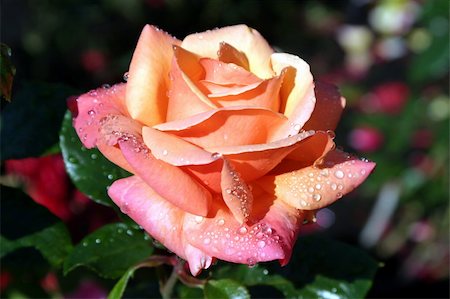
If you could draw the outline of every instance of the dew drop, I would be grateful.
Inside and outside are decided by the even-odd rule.
[[[321,199],[321,195],[319,194],[315,194],[314,193],[313,198],[315,201],[320,201]]]
[[[246,234],[247,232],[247,228],[246,227],[242,227],[239,229],[239,233],[242,234]]]
[[[301,200],[300,202],[301,206],[306,207],[307,206],[307,202],[305,200]]]
[[[127,73],[124,73],[123,78],[124,81],[127,82],[129,77],[129,72],[125,72]]]
[[[96,160],[98,158],[97,154],[91,154],[91,156],[90,156],[92,160]]]
[[[126,233],[127,235],[132,236],[133,235],[133,231],[129,229],[126,231]]]
[[[166,150],[163,150],[162,154],[163,156],[167,156],[168,154],[168,150],[164,149]]]
[[[337,188],[337,184],[333,183],[331,186],[332,191],[333,190],[336,190]]]
[[[107,89],[111,88],[111,85],[107,84],[103,84],[102,87],[103,89]]]
[[[214,152],[216,153],[212,153],[211,156],[213,159],[218,159],[222,157],[222,154],[220,153]]]
[[[254,267],[256,264],[257,263],[255,258],[248,258],[247,261],[247,263],[249,267]]]
[[[94,117],[96,113],[94,110],[90,110],[87,112],[90,117]]]
[[[196,223],[201,223],[202,222],[204,218],[201,216],[195,216],[194,220],[195,220]]]
[[[309,187],[308,190],[309,193],[313,193],[314,192],[314,188],[313,187]]]
[[[225,220],[223,219],[219,219],[217,223],[219,223],[217,224],[221,226],[225,224]]]
[[[111,180],[115,177],[111,174],[108,174],[107,177],[110,181]]]
[[[340,179],[344,178],[344,174],[343,171],[339,170],[336,170],[334,174],[336,178]]]
[[[347,176],[349,177],[347,178],[352,178],[354,176],[350,173],[349,172]]]
[[[124,202],[122,206],[120,208],[123,213],[126,214],[129,212],[129,206],[128,202]]]
[[[338,192],[336,196],[338,199],[342,197],[344,195],[340,192]]]
[[[265,241],[261,240],[262,241],[258,241],[257,246],[260,248],[264,248],[266,244]]]
[[[211,239],[209,238],[205,238],[203,241],[204,244],[207,245],[211,243]]]
[[[329,173],[328,169],[322,169],[320,172],[321,175],[325,177],[326,177],[330,174]]]
[[[343,190],[343,185],[340,184],[337,186],[338,190]]]
[[[86,241],[85,241],[81,244],[85,247],[89,246],[88,245],[88,242]]]
[[[101,243],[101,239],[97,238],[95,241],[96,244],[100,244]]]
[[[366,174],[366,170],[364,169],[363,169],[360,171],[361,175],[365,175]]]
[[[315,187],[318,191],[319,190],[322,188],[321,184],[316,184]]]
[[[231,194],[232,192],[233,191],[229,188],[228,188],[225,190],[227,194]]]
[[[333,139],[337,136],[336,135],[335,132],[331,130],[327,130],[326,132],[332,140]]]
[[[263,272],[264,275],[268,275],[269,271],[266,269],[264,269]]]
[[[272,230],[270,227],[266,226],[262,229],[262,232],[267,235],[271,235],[273,231]]]
[[[294,130],[299,131],[301,129],[301,125],[299,124],[294,124]]]

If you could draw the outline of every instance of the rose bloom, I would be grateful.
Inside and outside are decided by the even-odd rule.
[[[258,32],[244,25],[238,25],[190,35],[181,41],[148,24],[143,29],[131,61],[127,83],[90,91],[77,99],[78,109],[74,125],[84,145],[89,148],[96,147],[110,160],[134,175],[115,181],[108,190],[109,195],[118,206],[156,239],[177,255],[188,261],[191,272],[195,275],[209,267],[215,259],[252,265],[258,262],[277,260],[283,265],[288,262],[297,236],[304,220],[310,220],[315,211],[332,203],[364,181],[375,165],[335,149],[333,132],[346,102],[335,87],[324,83],[314,83],[308,64],[295,55],[275,52]]]

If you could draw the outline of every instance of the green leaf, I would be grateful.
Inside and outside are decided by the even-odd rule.
[[[82,144],[72,125],[72,119],[70,111],[66,111],[60,134],[60,145],[67,171],[72,180],[78,189],[96,202],[108,206],[114,206],[106,191],[114,180],[131,175],[126,171],[117,166],[104,157],[97,149],[86,149]]]
[[[338,242],[317,236],[300,237],[293,253],[293,257],[289,264],[283,268],[275,267],[275,271],[271,271],[260,265],[249,267],[245,265],[235,265],[227,264],[216,268],[212,275],[212,279],[233,279],[248,287],[261,286],[261,285],[273,287],[287,298],[363,298],[370,288],[377,268],[377,263],[360,249]],[[260,287],[249,290],[257,297],[266,295],[278,296],[263,289],[265,293],[261,293]],[[282,273],[284,275],[270,274],[272,272]],[[273,266],[274,262],[268,265]]]
[[[68,273],[79,266],[84,266],[93,270],[103,277],[108,278],[117,278],[124,274],[127,269],[148,257],[152,254],[153,250],[150,244],[150,240],[144,232],[126,224],[122,223],[115,223],[104,226],[86,237],[78,244],[64,262],[64,274]]]
[[[6,45],[0,42],[0,97],[4,97],[8,101],[10,101],[12,88],[13,80],[16,70],[11,61],[11,49]]]
[[[204,294],[202,289],[197,287],[196,288],[187,286],[182,284],[179,284],[177,289],[178,297],[182,299],[186,299],[190,298],[195,299],[204,297]]]
[[[0,144],[1,159],[4,160],[40,156],[50,147],[57,143],[58,139],[58,133],[66,108],[66,99],[76,92],[72,89],[62,85],[38,83],[26,83],[21,86],[13,97],[12,102],[5,107],[1,113]]]
[[[377,263],[365,252],[352,246],[329,239],[318,236],[309,236],[297,239],[297,245],[291,262],[288,269],[290,272],[288,276],[295,284],[299,290],[300,297],[307,298],[313,297],[320,298],[364,298],[372,284],[372,280],[378,267]]]
[[[0,239],[1,243],[0,250],[0,258],[20,248],[32,247],[38,250],[52,265],[56,266],[60,265],[72,249],[70,236],[64,224],[43,207],[33,202],[34,201],[19,190],[11,188],[2,187],[1,230],[1,234]]]
[[[241,299],[250,298],[250,295],[247,289],[242,285],[233,280],[229,279],[223,279],[219,280],[209,280],[206,284],[204,290],[204,294],[205,298],[226,298]]]
[[[231,278],[242,283],[243,285],[248,286],[265,285],[273,287],[279,290],[285,297],[291,298],[297,296],[297,291],[294,285],[290,281],[283,277],[279,275],[269,275],[269,271],[265,268],[259,265],[252,267],[245,265],[224,265],[215,272],[213,276],[216,280],[218,278],[220,279]]]
[[[110,299],[118,299],[122,298],[124,292],[129,280],[133,275],[135,271],[135,270],[140,267],[134,267],[125,272],[125,273],[115,285],[109,294],[107,298]]]

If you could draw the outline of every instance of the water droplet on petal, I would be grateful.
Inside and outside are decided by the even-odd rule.
[[[90,110],[87,112],[90,117],[94,117],[96,113],[94,110]]]
[[[321,195],[319,194],[315,194],[314,193],[313,198],[315,201],[320,201],[321,199]]]
[[[111,88],[111,85],[107,84],[103,84],[102,87],[103,89],[107,89]]]
[[[219,219],[217,223],[219,223],[217,224],[221,226],[224,225],[225,221],[224,219],[223,219]]]
[[[340,170],[336,170],[334,174],[336,178],[340,179],[344,178],[344,172]]]
[[[127,82],[129,77],[129,73],[127,71],[125,74],[124,72],[123,79],[126,83]]]
[[[214,152],[216,153],[212,153],[211,156],[213,159],[218,159],[222,157],[222,154],[220,153]]]
[[[316,184],[315,187],[318,191],[319,190],[322,188],[321,184]]]
[[[337,188],[337,184],[333,183],[331,186],[332,191],[333,190],[336,190]]]
[[[194,220],[195,220],[196,223],[201,223],[202,222],[204,218],[201,216],[195,216]]]
[[[247,232],[247,228],[246,227],[242,227],[239,229],[239,233],[242,234],[246,234]]]
[[[168,150],[164,149],[166,150],[163,150],[162,154],[163,156],[167,156],[168,154]]]
[[[261,241],[263,240],[259,241],[258,240],[257,246],[260,248],[264,248],[266,244],[265,241]]]
[[[211,239],[209,238],[205,238],[203,242],[206,246],[207,245],[211,243]]]

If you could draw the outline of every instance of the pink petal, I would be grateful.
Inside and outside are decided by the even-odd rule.
[[[209,267],[212,261],[212,257],[195,247],[187,243],[184,237],[183,230],[183,223],[186,213],[161,197],[144,182],[139,178],[135,176],[115,181],[108,190],[108,194],[124,213],[129,215],[134,221],[140,225],[154,238],[160,242],[171,251],[188,261],[192,274],[197,275],[201,270]]]
[[[264,79],[273,77],[273,72],[270,66],[270,55],[274,52],[264,38],[255,30],[244,25],[236,25],[189,35],[182,41],[182,47],[202,57],[207,57],[217,59],[221,43],[224,42],[230,45],[240,52],[244,53],[248,60],[250,71],[259,77]]]
[[[252,213],[251,219],[258,219],[255,223],[241,225],[220,201],[215,201],[214,218],[203,218],[186,215],[184,225],[184,234],[189,243],[210,255],[226,261],[253,265],[258,262],[269,261],[279,259],[284,263],[290,256],[295,239],[303,217],[300,211],[289,206],[280,201],[275,201],[267,196],[255,199],[258,203]]]
[[[181,169],[164,162],[155,158],[150,154],[148,149],[138,137],[124,134],[119,140],[119,145],[123,155],[136,174],[140,176],[153,190],[176,206],[188,212],[198,215],[207,215],[211,199],[211,193]]]
[[[294,171],[274,176],[267,176],[260,179],[258,183],[265,191],[274,195],[290,205],[298,209],[309,210],[315,210],[329,205],[351,191],[363,182],[374,168],[376,163],[363,161],[344,152],[335,150],[328,153],[321,164],[316,166],[311,166]]]
[[[315,90],[316,104],[310,118],[304,126],[305,130],[313,129],[318,130],[335,130],[340,119],[343,110],[345,106],[345,99],[340,94],[336,86],[323,82],[315,82]]]
[[[172,61],[173,53],[172,46],[181,42],[167,34],[154,26],[146,25],[141,34],[130,64],[126,94],[126,103],[131,116],[142,123],[151,126],[165,121],[167,105],[167,98],[166,93],[170,84],[170,80],[168,75]]]
[[[232,165],[227,159],[223,159],[223,168],[221,174],[221,182],[222,196],[227,206],[237,221],[241,224],[247,222],[248,218],[252,212],[253,200],[253,195],[250,190],[249,187],[238,172],[236,172]]]
[[[175,56],[170,71],[170,75],[172,82],[169,92],[169,98],[167,112],[167,121],[187,118],[191,116],[217,108],[205,95],[206,90],[201,90],[201,85],[197,82],[205,77],[204,71],[198,60],[199,58],[194,54],[180,47],[174,46],[174,53]]]
[[[154,126],[156,129],[167,132],[180,137],[203,148],[213,145],[218,146],[253,144],[265,143],[273,138],[273,136],[279,132],[279,128],[287,122],[286,117],[267,109],[251,107],[231,106],[205,112],[186,119],[170,122]]]
[[[74,119],[74,126],[83,144],[88,148],[92,148],[96,146],[97,140],[102,136],[99,134],[101,127],[101,120],[108,115],[128,115],[124,102],[125,92],[125,84],[118,84],[108,88],[100,88],[81,95],[77,100],[78,112]]]

